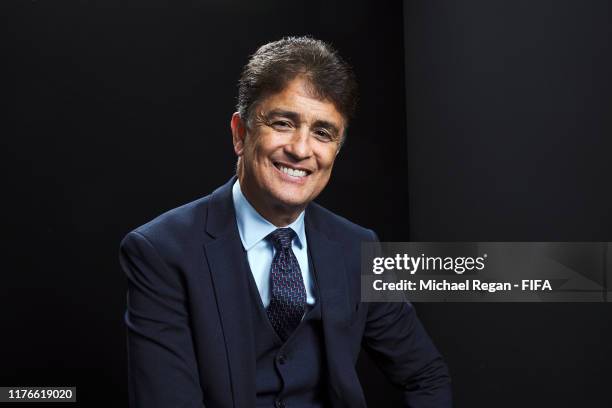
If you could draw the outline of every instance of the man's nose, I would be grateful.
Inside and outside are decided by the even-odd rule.
[[[293,134],[291,138],[285,146],[285,153],[292,157],[293,159],[298,160],[303,160],[309,158],[312,154],[312,146],[311,144],[312,140],[309,129],[304,127],[296,130]]]

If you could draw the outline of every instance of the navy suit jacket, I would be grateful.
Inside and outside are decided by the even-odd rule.
[[[249,310],[248,264],[239,236],[231,194],[234,178],[210,195],[170,211],[129,233],[121,243],[120,260],[128,279],[128,296],[125,320],[128,331],[128,371],[130,407],[149,408],[189,408],[254,407],[256,398],[254,336]],[[408,303],[360,303],[360,243],[377,239],[373,232],[358,226],[312,202],[306,209],[305,224],[308,245],[319,287],[324,340],[329,376],[329,398],[334,407],[366,407],[365,399],[355,368],[360,348],[368,351],[392,383],[402,388],[406,407],[451,407],[450,385],[446,366]]]

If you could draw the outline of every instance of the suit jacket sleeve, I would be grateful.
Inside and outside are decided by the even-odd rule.
[[[125,321],[127,326],[128,348],[128,375],[130,408],[168,408],[204,408],[202,395],[186,305],[185,292],[178,273],[167,266],[150,241],[141,232],[130,232],[121,244],[120,261],[128,280],[128,295]]]
[[[368,312],[363,341],[363,347],[371,356],[392,383],[403,390],[404,406],[412,408],[447,408],[452,406],[451,398],[450,379],[446,365],[421,324],[411,304],[407,302],[368,303]],[[372,232],[374,241],[378,241],[376,235]]]

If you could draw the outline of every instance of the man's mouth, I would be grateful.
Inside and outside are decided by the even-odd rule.
[[[310,174],[311,173],[309,170],[301,169],[293,167],[288,166],[288,165],[275,162],[274,164],[277,169],[285,174],[286,174],[293,177],[302,178]]]

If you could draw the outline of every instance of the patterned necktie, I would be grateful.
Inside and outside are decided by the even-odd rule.
[[[299,264],[292,250],[291,245],[295,232],[289,228],[279,228],[268,235],[276,250],[271,266],[270,279],[272,290],[271,299],[266,311],[273,328],[284,342],[298,326],[305,311],[306,293]]]

